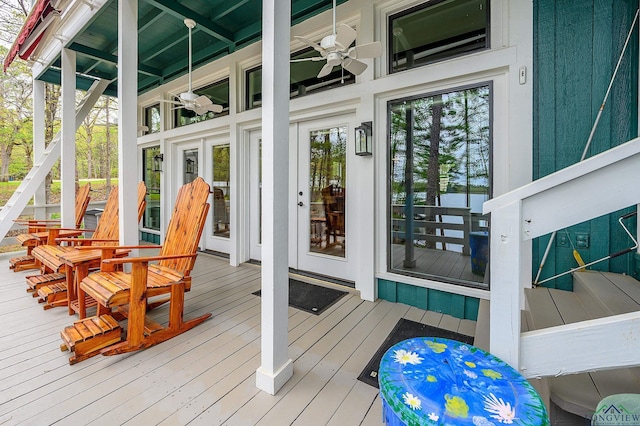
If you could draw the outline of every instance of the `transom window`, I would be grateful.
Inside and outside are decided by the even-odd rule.
[[[211,100],[213,104],[221,105],[224,108],[222,112],[215,114],[212,112],[207,112],[201,115],[196,114],[195,112],[184,108],[179,108],[175,109],[174,118],[175,127],[179,127],[215,118],[216,117],[230,114],[229,113],[229,80],[226,79],[198,89],[194,89],[194,93],[197,95],[205,95]]]
[[[389,269],[400,274],[425,277],[456,284],[484,287],[488,285],[486,266],[488,262],[488,218],[482,215],[482,204],[489,199],[491,192],[491,85],[486,84],[478,86],[394,101],[388,103],[390,124],[389,143],[390,174],[389,201]]]
[[[331,73],[323,78],[317,78],[318,74],[324,65],[325,61],[304,61],[302,62],[292,62],[290,66],[290,98],[294,98],[345,85],[355,83],[355,77],[354,75],[338,66],[334,67]],[[251,109],[261,106],[262,72],[262,67],[259,66],[246,71],[246,108]],[[291,59],[300,59],[312,57],[320,55],[314,49],[310,48],[291,54]]]
[[[392,73],[420,66],[452,57],[488,48],[489,8],[489,0],[432,0],[424,4],[389,17],[389,72]]]

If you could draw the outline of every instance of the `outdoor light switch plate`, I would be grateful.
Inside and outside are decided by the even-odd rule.
[[[526,84],[526,68],[525,66],[521,66],[519,69],[519,84],[523,85]]]
[[[581,232],[576,232],[576,248],[589,248],[590,244],[590,237],[589,233]]]

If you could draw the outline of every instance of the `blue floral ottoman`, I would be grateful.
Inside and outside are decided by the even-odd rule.
[[[383,408],[383,421],[389,425],[465,425],[484,426],[506,424],[533,426],[550,424],[546,408],[534,388],[513,368],[498,358],[476,347],[453,340],[431,337],[421,337],[403,341],[391,347],[382,357],[378,377]]]

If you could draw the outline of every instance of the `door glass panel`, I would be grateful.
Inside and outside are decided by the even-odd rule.
[[[144,166],[143,169],[143,180],[147,188],[147,193],[145,197],[146,203],[143,219],[143,227],[149,229],[160,231],[160,175],[162,164],[159,145],[154,147],[146,148],[142,150]]]
[[[310,132],[309,202],[310,240],[309,251],[345,258],[346,232],[345,208],[346,204],[346,161],[347,127],[343,126]]]
[[[490,160],[491,128],[490,85],[475,87],[430,95],[390,103],[390,163],[391,181],[389,197],[389,254],[390,270],[401,274],[430,277],[443,281],[486,288],[488,284],[485,274],[489,254],[488,218],[482,214],[482,204],[491,197],[491,164]]]
[[[230,230],[229,210],[230,202],[230,144],[218,145],[212,147],[212,159],[213,163],[212,167],[213,173],[212,185],[213,189],[213,200],[212,213],[213,235],[220,237],[229,238]]]
[[[198,177],[198,149],[192,149],[188,150],[183,150],[183,184],[190,183]]]

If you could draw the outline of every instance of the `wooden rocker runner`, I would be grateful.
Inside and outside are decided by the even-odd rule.
[[[97,316],[81,319],[61,332],[63,350],[68,349],[76,353],[68,360],[73,364],[98,354],[115,355],[143,349],[165,341],[194,327],[210,317],[210,313],[187,321],[183,321],[184,293],[191,288],[191,273],[197,254],[197,250],[209,208],[208,201],[210,186],[200,177],[180,188],[171,218],[166,231],[165,239],[158,256],[132,258],[106,259],[102,261],[101,271],[92,273],[83,279],[79,287],[79,293],[85,292],[99,302]],[[148,299],[160,295],[169,295],[169,322],[166,328],[147,317]],[[132,273],[115,271],[114,267],[126,263],[132,263]],[[148,246],[129,246],[125,247],[101,247],[106,251],[140,248],[148,248]],[[126,336],[121,338],[122,330],[117,320],[128,318]]]
[[[91,300],[79,303],[76,294],[77,283],[88,274],[90,268],[98,268],[103,251],[97,249],[78,251],[79,247],[92,247],[117,244],[119,237],[119,229],[118,188],[114,187],[110,194],[104,211],[91,239],[78,239],[79,246],[40,246],[34,249],[34,255],[41,264],[43,274],[27,277],[27,285],[34,290],[45,304],[44,308],[47,309],[58,306],[68,306],[70,315],[81,310],[83,315],[86,307],[95,305],[95,301]],[[146,205],[145,197],[146,193],[146,185],[141,181],[138,185],[137,199],[138,203],[138,222],[142,216]],[[118,257],[126,256],[129,251],[125,250],[112,254]]]
[[[40,267],[32,254],[33,248],[39,245],[54,244],[53,240],[49,239],[50,234],[54,240],[58,237],[76,237],[82,234],[85,230],[80,230],[84,216],[90,200],[90,183],[79,188],[75,202],[75,229],[63,229],[59,227],[60,220],[17,220],[16,223],[25,223],[28,227],[28,232],[17,236],[16,239],[21,245],[26,247],[27,251],[26,255],[9,259],[10,267],[14,272],[31,269],[36,269]],[[53,227],[53,232],[48,231]]]

